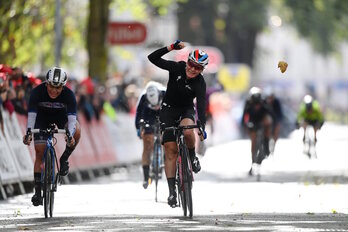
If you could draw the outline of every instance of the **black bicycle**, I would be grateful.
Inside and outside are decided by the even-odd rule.
[[[259,171],[260,166],[264,159],[266,159],[269,155],[266,150],[265,147],[265,143],[264,128],[262,125],[254,125],[254,124],[250,122],[247,126],[250,128],[254,128],[256,126],[256,133],[255,150],[254,155],[255,153],[255,161],[257,165],[257,170],[252,170],[252,172],[256,171],[258,182],[260,179],[260,169]]]
[[[155,200],[157,203],[158,199],[157,197],[158,187],[158,182],[162,175],[164,164],[164,155],[163,148],[161,143],[161,139],[160,122],[158,117],[157,117],[155,122],[152,127],[153,127],[154,137],[154,144],[153,153],[151,157],[151,181],[155,180]],[[144,120],[140,120],[140,123],[141,127],[146,128],[150,127],[150,124],[145,122]]]
[[[262,161],[267,157],[268,157],[269,154],[266,153],[265,145],[265,141],[264,130],[262,126],[261,126],[257,129],[256,136],[256,163],[260,165],[261,165]]]
[[[192,167],[191,161],[189,156],[188,149],[185,142],[184,135],[184,130],[198,128],[200,133],[198,134],[203,135],[203,132],[199,123],[196,125],[180,126],[172,127],[168,127],[164,130],[174,130],[179,151],[177,160],[176,175],[176,183],[179,196],[179,207],[182,206],[184,216],[187,216],[187,209],[189,212],[189,217],[192,218],[193,214],[192,188],[192,184],[194,180],[193,176]],[[200,139],[203,140],[202,136],[200,136]]]
[[[152,159],[152,167],[154,176],[155,184],[155,200],[157,203],[157,197],[158,181],[162,175],[164,164],[164,155],[163,148],[161,142],[160,122],[158,118],[154,126],[154,147]]]
[[[54,147],[57,141],[54,135],[58,133],[66,135],[70,142],[71,138],[69,131],[66,129],[57,129],[56,124],[52,124],[46,129],[34,129],[27,131],[33,134],[40,133],[48,135],[46,146],[43,157],[43,167],[41,173],[41,184],[43,193],[44,203],[44,210],[45,218],[53,216],[54,200],[54,194],[57,190],[57,187],[60,182],[59,167],[56,154]],[[57,173],[55,170],[55,163],[57,168]]]

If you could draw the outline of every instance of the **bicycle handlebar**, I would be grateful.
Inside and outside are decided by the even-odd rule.
[[[49,128],[45,129],[33,129],[29,131],[33,134],[38,133],[53,134],[59,133],[60,134],[65,134],[69,133],[70,134],[67,130],[63,129],[52,129]]]
[[[176,131],[182,131],[188,129],[195,129],[195,128],[199,129],[199,134],[201,142],[202,141],[204,140],[203,131],[202,127],[200,125],[196,124],[197,125],[191,125],[181,126],[183,125],[168,127],[164,128],[165,131],[173,130]]]
[[[46,129],[32,129],[28,128],[27,135],[28,136],[29,134],[42,133],[51,135],[56,134],[65,134],[67,136],[67,140],[70,142],[72,140],[72,136],[71,136],[69,131],[66,127],[66,129],[59,129],[57,128],[49,127]]]

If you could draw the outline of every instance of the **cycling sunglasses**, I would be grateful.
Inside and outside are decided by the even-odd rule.
[[[188,65],[193,68],[197,71],[202,71],[203,70],[203,66],[196,63],[189,59],[187,62]]]

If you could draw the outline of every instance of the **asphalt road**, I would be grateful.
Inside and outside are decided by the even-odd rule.
[[[170,208],[166,202],[168,191],[164,177],[159,184],[159,201],[155,203],[155,189],[153,183],[146,191],[142,187],[142,174],[139,165],[115,170],[113,174],[85,183],[59,186],[55,202],[55,209],[53,218],[44,219],[43,207],[33,207],[30,202],[31,194],[14,197],[0,203],[0,231],[162,231],[348,231],[348,155],[346,151],[346,142],[348,138],[347,127],[335,126],[326,126],[318,138],[318,158],[310,161],[302,152],[302,144],[300,131],[295,132],[290,138],[278,141],[274,154],[264,161],[260,171],[261,175],[260,181],[247,175],[250,166],[249,141],[241,140],[213,147],[208,150],[205,156],[201,158],[202,172],[197,175],[193,186],[194,215],[192,219],[183,217],[181,208]]]

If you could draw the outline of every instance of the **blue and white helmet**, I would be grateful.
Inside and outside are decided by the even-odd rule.
[[[56,87],[63,86],[65,86],[67,82],[68,78],[66,72],[61,68],[57,67],[53,67],[47,72],[46,77],[46,79],[48,83]]]
[[[191,51],[188,57],[188,59],[200,65],[204,68],[208,65],[209,59],[208,54],[202,50],[197,49],[192,51]]]

